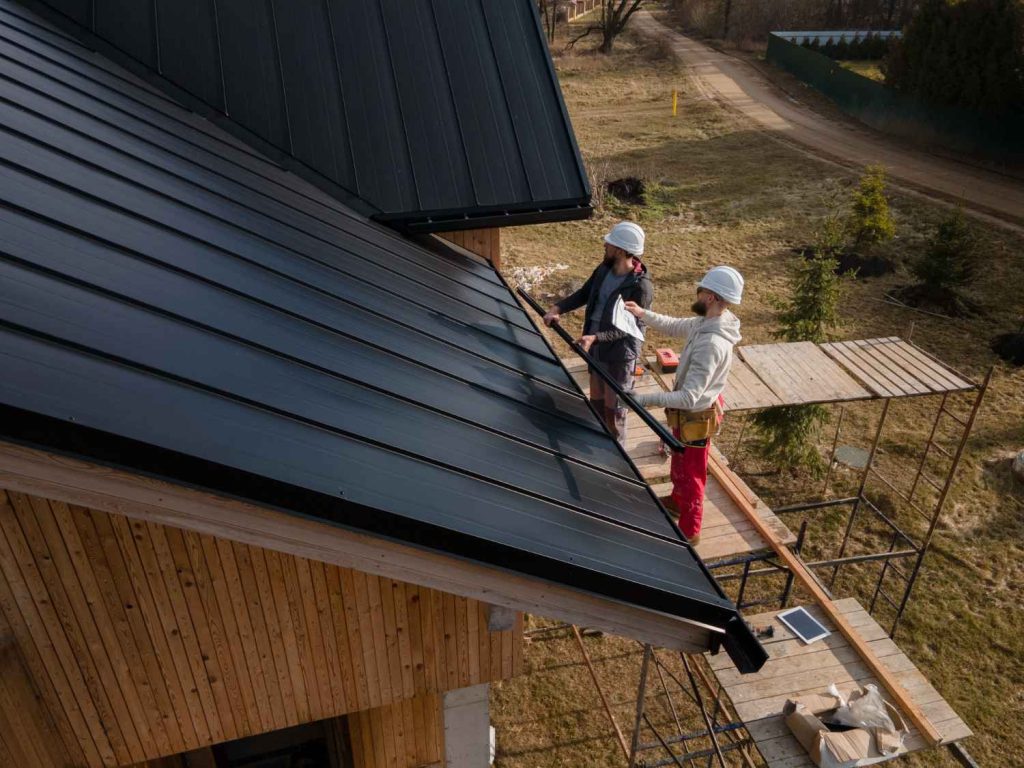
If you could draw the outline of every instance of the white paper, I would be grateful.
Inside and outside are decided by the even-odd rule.
[[[620,294],[617,298],[613,310],[612,320],[614,327],[642,341],[644,340],[644,335],[637,325],[636,318],[626,310],[623,299]]]

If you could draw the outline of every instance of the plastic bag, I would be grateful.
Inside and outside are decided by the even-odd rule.
[[[879,728],[891,733],[896,733],[896,728],[886,709],[885,704],[875,685],[867,684],[865,692],[852,694],[849,700],[845,701],[833,683],[829,688],[829,692],[839,699],[840,705],[835,711],[830,718],[833,722],[858,728]]]

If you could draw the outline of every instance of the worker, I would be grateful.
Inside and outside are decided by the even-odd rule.
[[[676,318],[655,313],[636,303],[626,302],[625,308],[649,327],[673,337],[685,337],[686,341],[680,354],[673,391],[637,394],[633,398],[644,407],[664,406],[674,435],[684,443],[686,449],[671,456],[672,499],[678,513],[678,526],[692,545],[699,543],[703,512],[703,505],[711,438],[719,429],[723,413],[722,392],[726,384],[733,357],[733,348],[740,340],[740,321],[729,309],[741,303],[744,282],[740,273],[732,267],[718,266],[708,271],[698,284],[696,301],[690,306],[696,317]]]
[[[559,322],[561,315],[585,306],[583,332],[577,343],[598,365],[626,391],[632,390],[635,369],[642,345],[641,340],[615,327],[612,320],[614,307],[619,297],[645,309],[650,306],[653,296],[652,282],[641,259],[645,245],[645,233],[639,225],[626,221],[615,224],[604,238],[604,259],[581,288],[552,306],[543,318],[547,326]],[[590,399],[611,433],[621,444],[625,445],[627,409],[619,402],[617,393],[592,369],[590,375]]]

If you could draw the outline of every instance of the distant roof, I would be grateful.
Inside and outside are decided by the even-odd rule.
[[[288,165],[340,199],[379,220],[422,232],[582,218],[589,215],[590,190],[533,0],[471,1],[382,0],[275,3],[268,0],[208,0],[92,3],[79,0],[25,0],[87,44],[165,88],[185,104]]]
[[[0,0],[0,368],[0,438],[113,464],[549,580],[726,631],[726,648],[761,651],[737,613],[586,403],[581,393],[491,266],[429,238],[418,244],[356,214],[105,61]]]

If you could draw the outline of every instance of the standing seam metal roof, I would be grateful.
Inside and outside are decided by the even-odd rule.
[[[0,367],[0,437],[133,469],[540,577],[720,628],[737,625],[736,612],[587,405],[583,396],[490,265],[434,241],[432,250],[365,219],[69,41],[59,33],[0,0]]]
[[[183,101],[280,158],[287,157],[314,182],[383,221],[420,231],[586,217],[589,213],[590,189],[532,0],[404,0],[285,2],[272,0],[158,0],[149,4],[122,0],[46,0],[26,4],[45,12],[94,47],[174,88]]]

